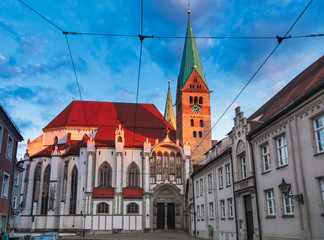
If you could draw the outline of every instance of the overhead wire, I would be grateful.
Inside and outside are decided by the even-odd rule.
[[[199,148],[202,143],[206,138],[212,131],[214,128],[223,117],[230,108],[242,93],[251,82],[257,74],[269,59],[277,49],[283,40],[286,39],[289,33],[293,28],[304,13],[310,5],[311,4],[313,0],[311,0],[289,29],[282,39],[278,39],[278,42],[276,46],[262,63],[260,66],[252,76],[243,87],[231,102],[225,110],[213,125],[206,135],[203,138],[196,147],[191,153],[191,155]]]

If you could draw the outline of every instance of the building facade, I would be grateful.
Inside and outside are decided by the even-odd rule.
[[[15,168],[17,148],[18,142],[23,140],[18,128],[13,121],[2,105],[0,103],[0,184],[1,188],[0,205],[0,230],[8,233],[8,222],[11,214],[10,213],[11,208],[10,204],[12,195],[11,196],[11,191],[15,172]]]

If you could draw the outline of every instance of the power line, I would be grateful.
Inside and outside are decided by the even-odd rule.
[[[265,64],[268,60],[273,54],[277,49],[283,40],[287,38],[287,36],[292,29],[312,2],[314,0],[311,0],[308,5],[307,5],[299,16],[292,25],[284,36],[284,37],[281,38],[277,36],[278,42],[278,43],[276,46],[256,71],[244,86],[236,96],[225,110],[217,120],[212,127],[200,142],[197,146],[191,153],[191,155],[197,150],[206,138],[211,132],[213,129],[223,117],[229,109],[250,83]]]

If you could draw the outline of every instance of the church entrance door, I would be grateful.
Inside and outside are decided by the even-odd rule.
[[[167,228],[170,229],[175,229],[175,204],[173,203],[168,203],[167,208],[168,206],[167,213]]]
[[[163,203],[157,203],[157,229],[164,229],[165,225],[165,204]]]

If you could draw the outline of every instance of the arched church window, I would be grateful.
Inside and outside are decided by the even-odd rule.
[[[164,179],[168,179],[169,171],[169,156],[167,152],[165,152],[163,156],[163,177]]]
[[[191,123],[192,128],[194,125],[194,120],[192,118],[190,121]]]
[[[129,203],[127,206],[127,214],[138,214],[139,212],[139,208],[138,204],[134,203]]]
[[[75,165],[72,171],[71,184],[71,192],[70,201],[69,214],[76,214],[77,195],[77,191],[78,177],[78,171]]]
[[[117,140],[118,142],[122,142],[122,137],[120,135]]]
[[[162,153],[160,152],[158,152],[157,157],[157,162],[156,160],[157,168],[157,174],[162,174]]]
[[[109,212],[109,205],[107,203],[103,202],[102,202],[98,204],[97,205],[97,213],[100,214],[108,214]]]
[[[176,158],[176,180],[177,184],[181,184],[182,180],[182,159],[180,153],[177,153]]]
[[[109,162],[106,162],[102,163],[98,170],[99,174],[99,186],[111,187],[112,171],[111,166],[107,163]]]
[[[48,165],[47,166],[45,169],[43,177],[42,197],[41,202],[41,213],[42,215],[46,215],[48,211],[48,205],[49,193],[50,175],[51,171],[51,167],[52,166]]]
[[[38,202],[39,198],[40,187],[41,171],[41,163],[38,163],[35,170],[34,176],[33,197],[33,202]]]
[[[196,131],[193,131],[193,137],[196,138],[197,136],[197,135]]]
[[[199,104],[203,104],[203,97],[199,97]]]
[[[56,135],[54,138],[54,145],[55,147],[58,143],[58,137]]]
[[[194,103],[193,102],[193,97],[191,96],[190,95],[189,100],[190,104]]]
[[[170,180],[174,180],[175,170],[175,154],[173,151],[170,155],[170,174],[173,179]]]
[[[197,83],[197,77],[194,77],[194,82]]]
[[[199,137],[202,138],[202,131],[199,131]]]
[[[138,167],[135,162],[131,163],[128,169],[128,186],[133,187],[139,187],[139,174],[140,172]]]
[[[194,104],[197,104],[198,102],[198,97],[195,97],[194,100]]]
[[[151,175],[150,180],[151,178],[150,182],[152,183],[155,183],[155,176],[156,172],[155,174],[156,158],[156,153],[154,152],[153,151],[152,158],[150,158],[150,173]]]
[[[203,120],[200,120],[200,127],[203,127],[204,125]]]

